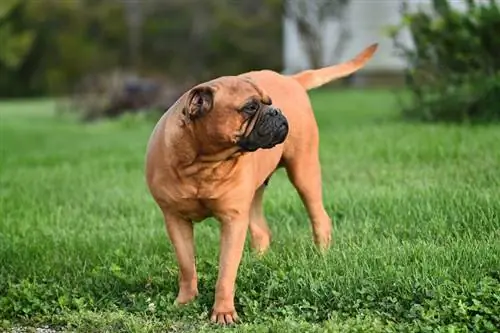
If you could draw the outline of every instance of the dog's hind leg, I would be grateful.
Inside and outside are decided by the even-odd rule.
[[[171,215],[163,211],[165,222],[168,235],[173,245],[179,268],[179,291],[175,302],[178,304],[184,304],[189,302],[195,298],[198,294],[197,281],[197,275],[195,263],[195,252],[193,234],[193,226],[192,221],[182,219],[174,215]]]
[[[266,179],[266,183],[257,189],[253,198],[250,213],[250,223],[249,225],[251,245],[252,249],[259,255],[265,253],[269,247],[271,240],[271,233],[266,221],[265,216],[263,210],[263,197],[267,183]]]
[[[298,192],[307,210],[311,223],[315,243],[322,251],[329,247],[331,240],[331,233],[332,227],[331,220],[326,211],[323,204],[322,191],[321,169],[317,150],[311,149],[291,159],[285,159],[284,162],[288,177]]]

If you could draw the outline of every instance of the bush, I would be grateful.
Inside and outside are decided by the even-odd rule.
[[[98,75],[88,75],[84,77],[71,95],[66,98],[61,99],[56,108],[59,114],[68,113],[76,114],[79,119],[85,121],[93,121],[105,118],[114,118],[131,113],[147,112],[152,119],[157,120],[184,92],[195,83],[185,82],[175,82],[164,77],[146,77],[116,70],[109,72],[104,72]]]
[[[471,123],[496,121],[500,120],[500,34],[500,10],[497,4],[492,0],[487,4],[478,5],[474,0],[467,0],[466,9],[462,12],[452,8],[448,0],[433,0],[431,13],[423,11],[409,12],[407,8],[403,8],[403,22],[390,32],[397,49],[408,63],[406,74],[406,82],[410,92],[410,98],[402,106],[404,117],[417,120]],[[408,28],[414,44],[412,48],[402,44],[398,38],[401,31]]]

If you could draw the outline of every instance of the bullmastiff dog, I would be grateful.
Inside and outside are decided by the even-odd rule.
[[[180,97],[161,117],[150,136],[146,157],[146,177],[149,190],[163,214],[167,232],[174,249],[179,268],[179,288],[176,304],[182,304],[193,300],[198,293],[193,234],[193,223],[214,216],[220,223],[220,246],[218,276],[215,288],[215,299],[210,320],[222,324],[230,324],[239,320],[234,306],[235,282],[242,255],[246,234],[249,229],[251,247],[258,253],[263,254],[271,243],[271,234],[263,212],[263,196],[268,180],[277,168],[284,167],[290,180],[296,189],[308,213],[316,246],[324,251],[331,242],[331,221],[323,205],[321,172],[318,149],[319,143],[318,129],[307,91],[351,74],[363,67],[377,50],[376,42],[347,62],[315,70],[308,70],[288,76],[269,70],[254,71],[235,76],[223,76],[195,86]]]

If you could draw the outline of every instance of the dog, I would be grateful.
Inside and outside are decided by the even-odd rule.
[[[213,216],[220,222],[220,246],[218,276],[215,288],[215,297],[210,320],[220,324],[231,324],[239,320],[234,306],[235,282],[243,251],[246,234],[249,229],[251,248],[258,254],[264,254],[270,245],[271,235],[262,208],[264,191],[273,172],[284,166],[289,179],[296,189],[308,213],[316,246],[324,252],[331,243],[332,223],[323,205],[321,172],[318,149],[319,145],[318,129],[307,91],[356,72],[370,60],[377,49],[379,43],[374,43],[350,60],[330,67],[303,71],[293,75],[284,75],[268,70],[253,71],[235,76],[224,76],[196,85],[182,95],[161,117],[154,128],[148,142],[145,170],[148,189],[163,214],[167,232],[174,249],[179,269],[179,289],[175,304],[186,304],[198,295],[193,224]]]

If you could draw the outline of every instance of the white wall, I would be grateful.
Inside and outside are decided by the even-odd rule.
[[[351,58],[370,44],[374,42],[379,42],[379,48],[375,56],[366,66],[364,71],[376,70],[395,71],[402,69],[405,65],[403,61],[395,55],[392,40],[386,36],[385,30],[388,25],[399,24],[401,0],[351,0],[347,13],[346,24],[350,24],[351,37],[340,59],[334,59],[332,52],[335,44],[335,32],[336,26],[334,22],[328,22],[325,28],[324,38],[325,52],[323,56],[323,61],[325,65],[333,64]],[[283,42],[284,52],[284,72],[295,72],[309,68],[308,60],[297,32],[295,22],[284,17],[284,38]],[[409,0],[411,9],[419,7],[425,9],[430,8],[431,0]],[[466,8],[465,0],[450,1],[455,8],[462,9]],[[406,32],[401,35],[401,40],[411,46],[410,35]],[[490,0],[479,0],[478,2],[486,3]],[[500,0],[495,0],[498,4]]]

